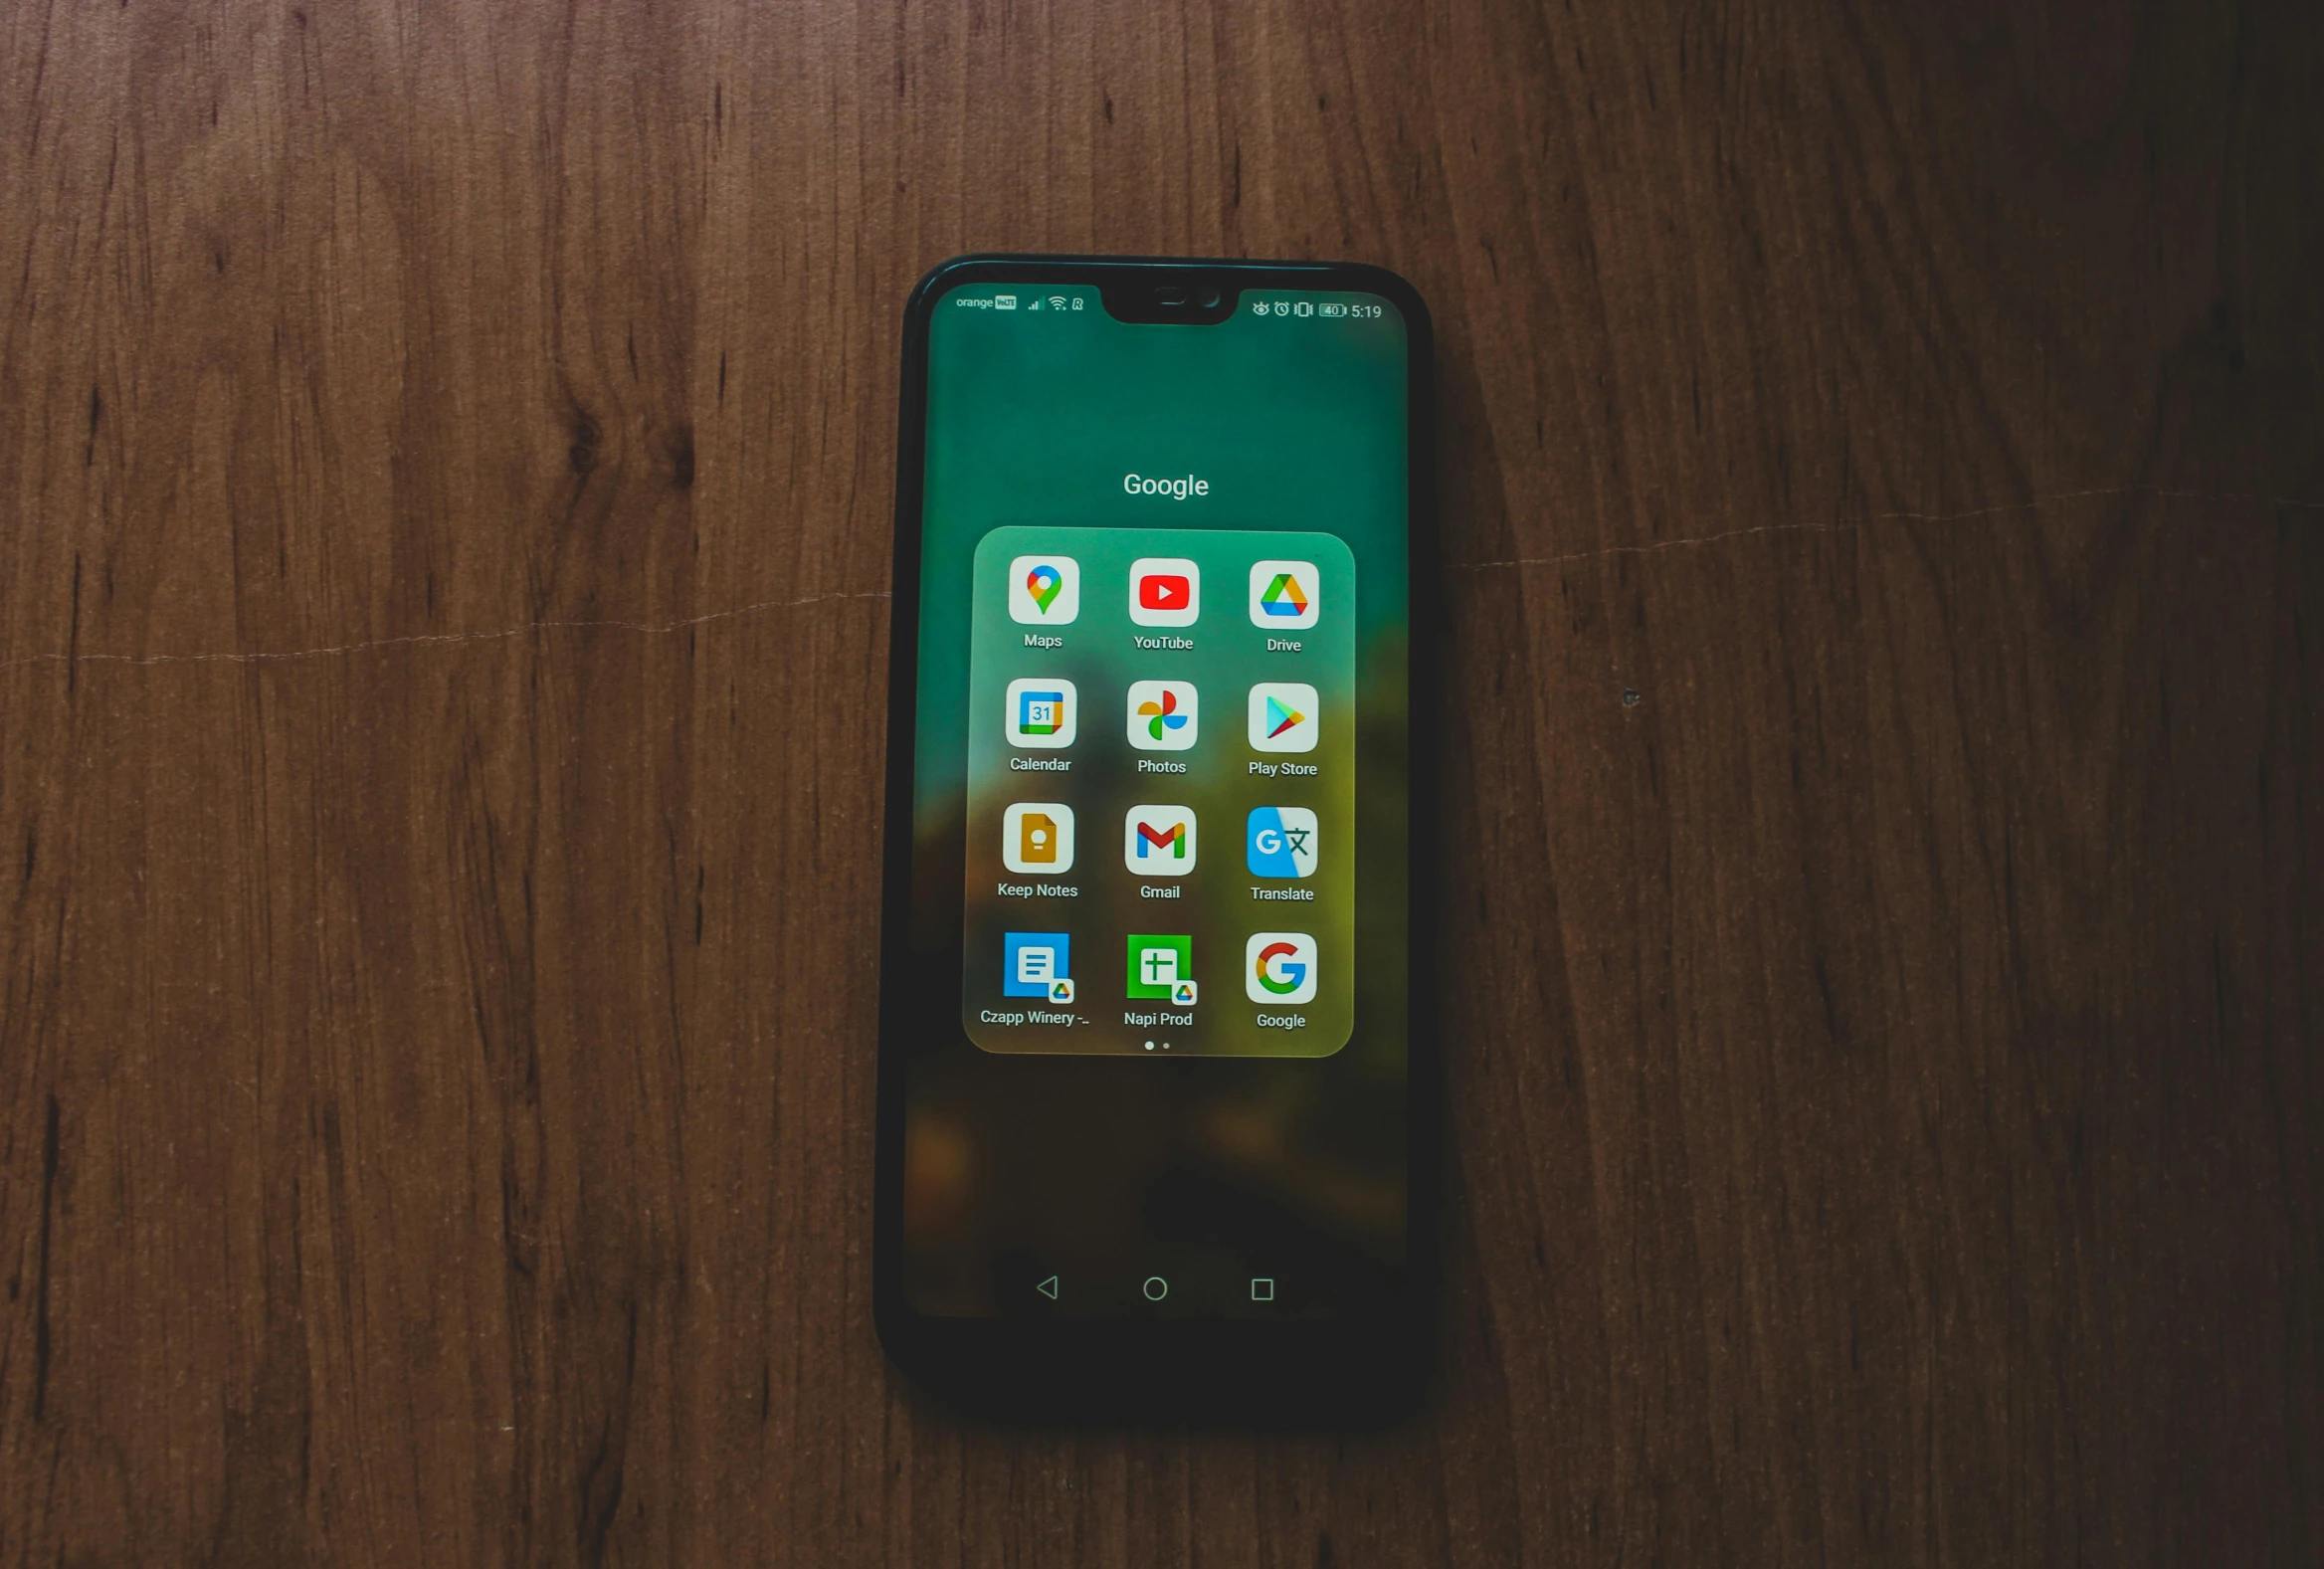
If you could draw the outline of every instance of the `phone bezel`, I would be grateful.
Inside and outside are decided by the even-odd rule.
[[[1423,918],[1433,898],[1428,825],[1435,821],[1434,732],[1423,722],[1434,687],[1439,596],[1435,567],[1433,326],[1422,295],[1398,274],[1366,264],[1144,258],[973,255],[942,262],[921,279],[906,302],[900,387],[890,637],[874,1188],[873,1305],[875,1329],[888,1356],[909,1375],[949,1397],[991,1411],[1124,1419],[1168,1414],[1295,1423],[1388,1417],[1420,1397],[1434,1358],[1439,1221],[1437,1128],[1440,1073],[1434,1033],[1434,970]],[[1098,286],[1110,302],[1129,290],[1183,290],[1190,301],[1216,287],[1231,306],[1246,288],[1288,288],[1375,293],[1404,313],[1408,348],[1410,673],[1410,996],[1408,1030],[1408,1269],[1406,1291],[1374,1312],[1321,1321],[935,1318],[912,1311],[900,1289],[905,1046],[896,1033],[908,1015],[913,784],[929,334],[934,302],[954,289],[990,282]],[[1195,304],[1189,331],[1219,316]]]

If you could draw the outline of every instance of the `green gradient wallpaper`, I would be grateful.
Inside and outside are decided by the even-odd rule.
[[[1228,319],[1210,325],[1125,323],[1109,314],[1092,286],[961,285],[929,305],[909,942],[915,1007],[905,1037],[903,1244],[909,1300],[928,1315],[1323,1317],[1398,1289],[1406,1260],[1409,807],[1408,341],[1400,312],[1372,294],[1247,291]]]

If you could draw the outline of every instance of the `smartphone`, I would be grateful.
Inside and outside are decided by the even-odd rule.
[[[890,662],[875,1204],[875,1321],[890,1358],[921,1380],[976,1403],[1128,1412],[1164,1405],[1303,1418],[1410,1402],[1429,1362],[1434,1247],[1427,976],[1416,913],[1432,807],[1413,695],[1428,688],[1431,333],[1422,298],[1397,275],[1360,265],[976,256],[938,266],[916,288],[905,311]]]

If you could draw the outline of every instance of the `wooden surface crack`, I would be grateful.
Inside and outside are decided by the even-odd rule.
[[[607,630],[659,635],[771,611],[838,601],[891,598],[888,590],[835,592],[796,599],[766,601],[668,622],[633,622],[617,620],[543,620],[501,629],[457,633],[406,635],[287,651],[135,655],[112,653],[55,652],[0,661],[0,670],[38,663],[149,666],[212,663],[245,664],[294,661],[405,648],[458,645],[510,639],[537,633],[578,630]],[[2079,490],[1955,512],[1892,510],[1822,522],[1772,523],[1639,544],[1621,544],[1558,555],[1446,563],[1446,570],[1463,572],[1542,567],[1707,546],[1753,536],[1793,532],[1848,533],[1882,521],[1949,523],[2001,517],[2073,500],[2140,495],[2166,499],[2220,502],[2247,501],[2306,510],[2324,510],[2323,501],[2252,492],[2200,492],[2145,486],[2130,486]]]
[[[2324,502],[2255,492],[2203,492],[2170,490],[2148,486],[2132,486],[2079,490],[1956,512],[1895,510],[1864,514],[1826,522],[1791,522],[1754,525],[1707,535],[1688,536],[1640,544],[1615,545],[1561,555],[1447,563],[1447,571],[1476,571],[1538,567],[1593,561],[1621,555],[1647,555],[1683,548],[1703,546],[1751,536],[1795,532],[1850,533],[1879,522],[1946,523],[1989,519],[2074,500],[2132,495],[2215,502],[2247,501],[2308,510],[2324,510]]]
[[[656,636],[774,610],[798,608],[826,602],[891,598],[888,590],[834,592],[797,599],[764,601],[687,618],[659,623],[612,620],[542,620],[502,629],[455,633],[406,635],[289,651],[183,654],[55,653],[26,656],[0,663],[0,669],[38,663],[86,664],[98,662],[140,666],[208,663],[239,664],[282,662],[356,654],[394,648],[453,645],[511,639],[534,633],[579,630],[615,630]]]

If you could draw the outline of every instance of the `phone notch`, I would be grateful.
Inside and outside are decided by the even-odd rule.
[[[1141,324],[1215,325],[1233,316],[1242,292],[1231,280],[1191,271],[1183,275],[1172,273],[1156,279],[1150,275],[1133,282],[1110,282],[1101,287],[1102,301],[1108,312],[1120,321]]]

